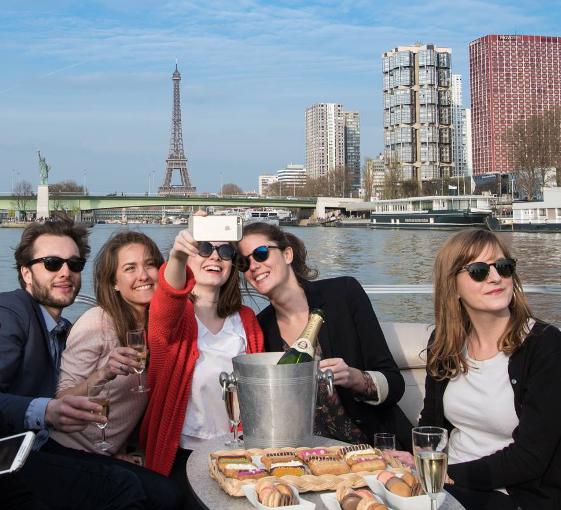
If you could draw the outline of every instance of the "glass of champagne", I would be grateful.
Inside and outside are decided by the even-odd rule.
[[[389,433],[376,433],[374,436],[374,447],[375,447],[383,451],[390,450],[396,450],[396,441],[395,434]]]
[[[149,387],[143,385],[141,375],[145,370],[148,351],[146,343],[146,337],[144,328],[135,330],[127,331],[127,345],[137,351],[137,361],[140,365],[140,368],[135,368],[134,370],[138,375],[138,386],[131,389],[134,392],[146,392],[151,391]]]
[[[88,384],[87,391],[88,400],[102,406],[102,410],[99,414],[108,418],[110,406],[110,381],[104,379],[95,384]],[[112,447],[112,443],[106,440],[106,429],[108,422],[104,423],[96,423],[96,425],[101,431],[102,436],[100,440],[95,442],[94,446],[100,450],[105,451]]]
[[[414,457],[418,476],[420,480],[422,487],[429,497],[431,502],[431,510],[437,510],[438,505],[437,500],[438,494],[443,490],[443,486],[447,475],[447,462],[448,460],[446,451],[448,439],[448,433],[446,429],[438,427],[425,426],[412,428],[412,441]]]
[[[225,445],[234,448],[239,448],[243,446],[243,441],[238,438],[238,426],[240,422],[240,411],[238,398],[237,387],[233,384],[229,384],[225,389],[224,396],[225,404],[230,424],[233,428],[233,439],[225,443]]]

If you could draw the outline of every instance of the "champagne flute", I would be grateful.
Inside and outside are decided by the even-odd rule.
[[[138,386],[131,389],[131,391],[141,393],[150,391],[149,387],[143,385],[141,375],[145,370],[148,351],[146,344],[145,329],[138,329],[136,330],[127,331],[127,345],[137,351],[137,361],[140,365],[140,368],[134,368],[134,370],[138,376]]]
[[[224,392],[224,398],[230,424],[233,428],[233,439],[225,443],[225,445],[235,448],[239,448],[243,446],[243,441],[238,438],[238,426],[240,422],[240,412],[237,388],[235,384],[228,384]]]
[[[108,418],[110,406],[110,380],[103,379],[95,384],[87,384],[87,392],[88,400],[102,406],[102,410],[99,414]],[[106,429],[108,422],[104,423],[95,423],[100,430],[102,435],[101,440],[95,442],[94,446],[100,450],[105,451],[112,447],[112,443],[106,440]]]
[[[375,447],[383,451],[390,450],[396,450],[396,441],[395,434],[389,433],[375,433],[374,438],[374,447]]]
[[[418,476],[424,490],[429,496],[431,503],[431,510],[437,510],[438,505],[437,500],[438,495],[443,489],[444,482],[447,474],[447,462],[448,460],[446,450],[448,438],[448,433],[446,429],[438,427],[425,426],[412,428],[412,439],[414,458]]]

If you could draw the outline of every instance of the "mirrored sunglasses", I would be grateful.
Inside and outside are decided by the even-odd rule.
[[[215,249],[220,259],[228,261],[233,259],[236,253],[235,249],[229,244],[224,244],[216,246],[209,242],[205,241],[198,243],[198,249],[199,255],[206,258],[210,257]]]
[[[76,257],[72,257],[68,259],[63,258],[56,256],[47,256],[34,259],[27,263],[27,268],[37,263],[42,262],[46,270],[50,272],[58,272],[66,262],[70,271],[77,273],[81,272],[84,268],[86,262],[86,258]]]
[[[495,267],[498,274],[502,277],[507,278],[511,277],[515,273],[516,265],[516,260],[511,258],[502,258],[490,264],[483,262],[476,262],[463,266],[460,272],[464,270],[468,272],[469,276],[476,282],[482,282],[488,277],[491,266]]]
[[[263,262],[267,260],[269,256],[271,249],[281,249],[280,247],[272,245],[263,245],[256,248],[247,256],[238,255],[236,263],[239,271],[244,272],[248,271],[251,263],[249,258],[251,257],[257,262]]]

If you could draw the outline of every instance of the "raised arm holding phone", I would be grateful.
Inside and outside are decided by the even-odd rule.
[[[219,228],[215,222],[206,229],[206,221],[214,218],[197,217],[196,221],[204,234],[211,232],[219,241],[197,241],[188,229],[181,231],[176,237],[167,262],[160,270],[159,285],[151,304],[148,339],[151,359],[148,371],[148,384],[152,389],[150,399],[141,430],[141,440],[145,445],[147,466],[163,474],[168,475],[189,487],[185,474],[185,462],[192,450],[203,441],[229,432],[228,418],[221,397],[218,374],[223,371],[232,371],[231,359],[242,353],[263,351],[262,334],[252,309],[242,305],[237,271],[233,270],[233,260],[236,254],[234,247],[228,240],[233,235],[228,230]]]

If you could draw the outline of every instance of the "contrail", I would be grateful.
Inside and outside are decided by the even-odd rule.
[[[45,74],[39,76],[39,78],[46,78],[54,75],[61,72],[81,65],[85,63],[87,63],[87,61],[83,61],[81,62],[77,62],[49,72]],[[13,86],[6,89],[0,90],[0,94],[3,94],[16,89],[20,87],[16,86]]]

